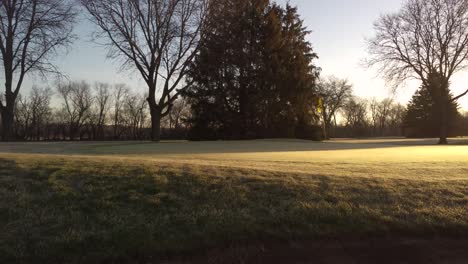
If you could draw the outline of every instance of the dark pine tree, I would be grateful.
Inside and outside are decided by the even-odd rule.
[[[431,97],[431,91],[423,86],[419,89],[417,91],[408,105],[404,120],[404,126],[408,131],[407,136],[412,137],[438,137],[440,133],[441,115],[441,107],[438,102]],[[455,136],[457,132],[457,124],[461,114],[458,111],[458,104],[455,102],[451,102],[447,110],[448,130],[450,136]]]
[[[193,113],[191,139],[235,139],[269,137],[291,137],[306,133],[316,120],[314,105],[315,83],[319,70],[312,62],[317,58],[306,38],[309,33],[305,28],[302,21],[297,13],[297,9],[290,6],[283,8],[266,0],[219,0],[212,7],[201,48],[198,55],[191,66],[189,80],[194,84],[185,94],[191,105]]]

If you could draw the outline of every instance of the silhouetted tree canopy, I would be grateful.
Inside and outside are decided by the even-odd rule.
[[[344,79],[339,79],[333,76],[330,76],[320,82],[318,86],[319,94],[322,100],[322,110],[321,108],[322,117],[325,127],[325,138],[329,139],[332,135],[332,123],[336,118],[338,111],[344,107],[348,100],[352,99],[353,87],[348,80]]]
[[[15,111],[15,105],[25,78],[28,74],[37,73],[43,76],[49,73],[59,73],[52,60],[61,49],[68,46],[74,37],[72,33],[76,15],[76,11],[72,1],[64,0],[1,0],[0,5],[0,56],[1,78],[5,85],[3,91],[0,95],[0,111],[2,123],[2,140],[13,140],[13,126]]]
[[[423,86],[428,89],[434,103],[439,106],[440,116],[439,129],[440,144],[447,144],[448,120],[449,107],[451,103],[468,94],[468,90],[456,96],[450,96],[450,81],[454,74],[467,68],[468,64],[468,0],[406,0],[404,5],[397,13],[384,15],[376,22],[374,27],[376,32],[375,36],[368,41],[368,49],[370,54],[369,65],[378,67],[380,73],[390,82],[398,84],[408,79],[413,78],[421,80]]]
[[[407,136],[412,137],[436,137],[439,135],[440,119],[441,112],[439,111],[440,107],[433,100],[428,89],[422,87],[416,91],[409,103],[404,119],[404,124]],[[448,122],[449,126],[448,133],[452,136],[456,135],[458,122],[457,122],[460,117],[458,110],[458,104],[455,102],[451,102],[448,113]]]
[[[229,139],[271,137],[312,137],[317,118],[314,107],[314,97],[316,93],[316,81],[320,70],[313,64],[317,56],[306,38],[309,33],[298,14],[297,9],[289,5],[284,8],[267,0],[222,0],[213,5],[208,17],[206,30],[200,51],[190,68],[189,79],[193,84],[186,93],[193,111],[191,121],[193,126],[192,139]]]
[[[151,138],[155,141],[160,141],[160,133],[161,119],[169,114],[174,103],[182,91],[191,84],[184,81],[186,76],[188,66],[198,51],[200,36],[208,6],[209,0],[150,0],[146,1],[140,0],[80,0],[88,12],[92,20],[99,27],[96,37],[104,41],[109,49],[109,57],[116,59],[123,60],[123,66],[136,70],[147,85],[147,100],[150,111],[152,128]]]

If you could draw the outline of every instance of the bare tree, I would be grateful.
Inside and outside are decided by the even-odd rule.
[[[393,99],[388,98],[381,101],[378,108],[377,108],[379,116],[378,122],[380,131],[381,130],[382,132],[388,124],[390,115],[390,111],[391,111],[394,104],[394,103]]]
[[[397,85],[412,77],[421,80],[425,88],[429,90],[434,101],[441,107],[440,134],[440,144],[447,144],[448,122],[448,108],[450,103],[468,94],[468,90],[456,96],[450,96],[450,81],[454,74],[465,69],[468,65],[468,0],[407,0],[402,8],[398,13],[382,16],[374,25],[376,35],[368,41],[368,48],[371,58],[367,61],[369,66],[377,66],[380,72],[387,80]]]
[[[462,115],[461,119],[460,123],[461,122],[462,131],[464,136],[467,136],[468,134],[468,112],[464,112]]]
[[[393,105],[394,104],[393,99],[388,98],[378,102],[377,101],[375,112],[376,110],[376,124],[375,122],[376,128],[380,131],[381,135],[388,124],[389,116],[389,115]]]
[[[198,50],[201,30],[204,23],[208,0],[80,0],[100,30],[96,37],[104,41],[110,49],[109,56],[115,59],[123,59],[123,65],[136,69],[141,75],[148,87],[148,102],[150,110],[152,127],[152,140],[159,142],[161,118],[169,113],[173,103],[181,91],[191,84],[184,82],[188,67]]]
[[[18,139],[23,140],[27,140],[28,136],[28,132],[30,131],[32,120],[32,113],[31,109],[32,109],[30,100],[26,97],[19,94],[15,106],[14,127],[14,136]]]
[[[402,127],[403,123],[403,118],[405,109],[400,103],[395,103],[393,99],[389,98],[381,100],[380,101],[374,98],[369,102],[369,115],[371,119],[372,131],[373,136],[384,136],[388,134],[395,135],[399,134],[398,131]]]
[[[51,122],[52,124],[49,128],[50,137],[55,141],[60,140],[66,140],[67,134],[68,136],[67,124],[69,123],[69,119],[68,114],[64,111],[63,105],[62,107],[58,107],[53,109],[52,121]]]
[[[379,107],[380,103],[376,98],[372,98],[369,102],[368,106],[369,110],[369,115],[371,119],[372,131],[372,135],[375,136],[376,136],[378,132],[379,114]]]
[[[128,95],[129,97],[129,88],[124,84],[118,84],[113,86],[113,92],[114,96],[113,101],[114,102],[113,109],[113,135],[114,139],[120,139],[121,136],[123,132],[123,127],[125,126],[124,121],[123,114],[124,100]]]
[[[71,0],[2,0],[0,4],[0,58],[2,62],[3,74],[5,81],[5,89],[4,98],[0,98],[0,112],[2,119],[2,140],[11,140],[15,104],[26,75],[35,72],[43,75],[58,72],[57,68],[52,64],[51,59],[64,47],[68,45],[73,37],[72,30],[76,14]]]
[[[94,88],[95,93],[94,98],[94,103],[92,109],[93,137],[101,140],[104,139],[104,130],[108,116],[111,105],[112,96],[111,98],[110,84],[96,82]]]
[[[353,135],[358,136],[363,136],[368,125],[368,121],[367,110],[368,105],[366,101],[360,98],[352,97],[345,103],[342,109],[346,126],[353,131]]]
[[[124,103],[124,115],[126,122],[126,126],[129,130],[128,136],[135,140],[142,139],[143,135],[143,130],[147,116],[147,112],[145,110],[147,106],[146,96],[143,96],[135,94],[134,95],[130,95],[125,98]]]
[[[351,84],[345,79],[339,79],[333,76],[332,76],[320,82],[318,86],[320,95],[323,103],[322,108],[322,116],[325,126],[325,138],[329,139],[333,121],[336,117],[337,112],[344,106],[348,99],[352,97],[353,88]]]
[[[394,103],[389,110],[387,119],[388,121],[388,126],[392,135],[401,135],[403,130],[402,130],[404,123],[404,119],[406,111],[406,108],[402,105],[398,103]]]
[[[91,93],[91,89],[89,84],[83,81],[81,82],[71,82],[67,84],[58,84],[57,90],[59,95],[63,101],[63,112],[66,112],[67,116],[68,124],[68,134],[70,140],[74,140],[78,134],[81,138],[81,130],[88,120],[90,116],[90,109],[93,103],[93,98]]]
[[[40,88],[34,85],[29,96],[30,103],[31,119],[32,117],[30,131],[31,139],[36,140],[41,140],[41,136],[44,136],[45,132],[45,128],[50,121],[52,108],[50,106],[53,93],[50,87]]]
[[[169,115],[164,118],[165,124],[164,124],[166,128],[178,130],[182,127],[184,120],[188,119],[190,115],[190,107],[187,101],[188,100],[186,100],[182,98],[178,98],[174,103]]]

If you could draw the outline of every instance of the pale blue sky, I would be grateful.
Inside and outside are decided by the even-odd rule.
[[[312,32],[309,39],[320,58],[317,63],[323,70],[322,75],[335,75],[341,78],[347,78],[355,85],[355,92],[358,96],[383,98],[390,95],[390,89],[386,87],[381,78],[376,77],[376,73],[372,70],[368,70],[360,66],[360,62],[366,56],[365,45],[365,38],[373,35],[372,24],[383,13],[397,11],[404,0],[290,0],[290,4],[299,6],[299,12],[305,20],[307,26]],[[75,30],[79,38],[74,44],[68,55],[60,57],[58,64],[61,70],[72,79],[77,80],[85,79],[91,82],[98,81],[112,83],[127,83],[134,89],[138,89],[143,92],[146,87],[138,74],[126,71],[119,71],[119,63],[106,58],[106,49],[90,41],[94,26],[83,17]],[[417,83],[411,83],[397,90],[396,99],[406,104],[418,85]],[[468,83],[468,74],[459,74],[452,83],[453,91],[462,91]],[[43,81],[29,79],[25,87],[30,87],[33,82],[41,85]],[[468,97],[459,102],[468,110]],[[278,0],[278,2],[284,4],[287,0]]]

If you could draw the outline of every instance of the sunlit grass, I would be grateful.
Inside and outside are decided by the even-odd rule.
[[[4,144],[0,147],[0,195],[0,262],[30,261],[35,260],[62,262],[147,259],[161,254],[186,252],[196,249],[249,240],[296,239],[368,235],[381,236],[402,234],[416,236],[438,235],[442,236],[468,235],[468,146],[442,146],[341,142],[317,143],[298,141],[255,141],[251,142],[230,142],[196,143],[178,142],[158,144],[122,143],[100,143]]]

